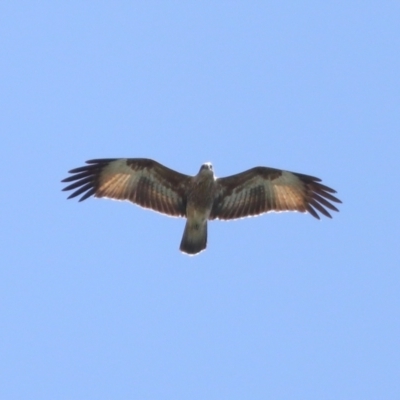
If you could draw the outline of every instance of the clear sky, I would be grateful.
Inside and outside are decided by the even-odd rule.
[[[1,139],[0,399],[400,399],[400,278],[399,219],[400,175],[400,3],[396,1],[185,1],[125,1],[107,2],[3,1],[0,5],[0,125]],[[311,215],[296,213],[271,214],[232,222],[210,222],[208,250],[193,258],[178,251],[185,220],[160,215],[130,204],[107,200],[67,201],[60,182],[71,168],[79,167],[89,158],[148,157],[186,174],[195,175],[203,162],[212,161],[217,176],[227,176],[261,164],[316,176],[338,191],[341,212],[317,222]]]

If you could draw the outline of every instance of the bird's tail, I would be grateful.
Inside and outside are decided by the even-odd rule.
[[[194,255],[200,252],[206,248],[207,242],[207,221],[195,221],[187,220],[185,228],[180,246],[180,250],[185,253],[192,255]]]

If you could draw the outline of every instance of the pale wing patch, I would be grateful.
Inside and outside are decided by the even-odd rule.
[[[305,193],[304,186],[300,180],[296,176],[289,172],[283,171],[282,176],[268,183],[274,194],[273,194],[276,200],[276,205],[277,211],[299,211],[306,212],[305,197]]]
[[[108,166],[104,168],[99,177],[99,183],[96,192],[96,197],[107,197],[117,199],[129,199],[137,186],[140,175],[141,174],[126,165],[126,159],[121,159],[109,164]]]

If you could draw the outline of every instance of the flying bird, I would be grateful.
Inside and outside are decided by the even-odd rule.
[[[315,218],[320,219],[318,212],[330,218],[328,210],[339,211],[332,203],[342,202],[331,194],[337,192],[321,183],[320,179],[312,176],[266,167],[256,167],[228,177],[216,178],[211,163],[204,163],[196,176],[189,176],[173,170],[151,159],[139,158],[121,158],[117,159],[95,159],[86,161],[87,165],[70,170],[70,175],[61,182],[74,182],[63,189],[65,191],[74,190],[68,199],[81,195],[80,202],[91,196],[100,198],[104,197],[119,200],[127,200],[138,205],[170,216],[183,217],[187,219],[180,247],[181,251],[193,256],[205,249],[207,244],[207,221],[216,219],[229,220],[258,215],[269,212],[291,211],[308,212]]]

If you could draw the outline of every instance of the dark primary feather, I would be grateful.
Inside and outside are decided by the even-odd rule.
[[[337,193],[332,189],[320,183],[320,179],[315,177],[266,167],[257,167],[238,174],[223,178],[217,179],[217,189],[214,204],[211,212],[210,219],[223,219],[227,220],[257,215],[270,211],[293,211],[308,212],[316,218],[320,219],[317,211],[331,219],[331,215],[327,210],[339,211],[331,202],[342,203],[330,193]]]
[[[173,216],[185,216],[186,210],[185,186],[190,177],[168,168],[155,161],[148,159],[94,159],[86,162],[88,165],[70,170],[71,175],[61,182],[74,182],[63,189],[64,191],[75,190],[68,198],[73,198],[83,194],[79,201],[82,201],[93,195],[97,197],[106,197],[119,200],[127,200],[146,208]]]

